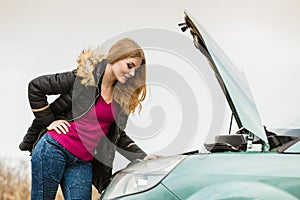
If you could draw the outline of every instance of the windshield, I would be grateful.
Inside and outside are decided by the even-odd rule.
[[[246,79],[243,73],[235,67],[233,63],[227,57],[220,48],[208,34],[204,30],[197,22],[198,21],[192,19],[189,14],[185,12],[187,16],[195,26],[197,29],[197,31],[208,52],[211,57],[211,65],[217,76],[220,76],[221,80],[220,83],[224,93],[232,102],[229,102],[231,108],[235,115],[236,120],[239,124],[239,128],[244,128],[254,134],[265,142],[265,144],[268,144],[268,140],[267,140],[263,125]]]

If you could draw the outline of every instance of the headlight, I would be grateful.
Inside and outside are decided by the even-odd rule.
[[[182,155],[175,156],[165,157],[153,160],[143,161],[125,169],[121,171],[115,175],[112,181],[105,191],[101,196],[101,199],[111,199],[126,195],[135,193],[143,191],[148,189],[154,186],[160,182],[166,175],[180,163],[186,156]]]

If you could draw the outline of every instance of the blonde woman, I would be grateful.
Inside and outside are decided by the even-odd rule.
[[[134,112],[136,108],[141,109],[141,103],[146,95],[146,62],[143,50],[136,42],[127,37],[116,42],[105,56],[95,50],[87,50],[82,52],[77,61],[78,65],[75,71],[42,76],[34,79],[29,83],[28,90],[29,101],[33,112],[36,118],[20,145],[20,149],[32,151],[32,182],[31,199],[54,199],[59,185],[61,186],[65,199],[91,199],[91,190],[92,184],[101,192],[109,183],[112,173],[112,166],[116,149],[130,160],[147,158],[146,153],[139,148],[126,134],[124,130],[130,113]],[[50,106],[47,101],[47,95],[60,95]]]

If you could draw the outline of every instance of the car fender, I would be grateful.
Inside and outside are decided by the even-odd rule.
[[[278,188],[273,187],[264,183],[258,182],[253,182],[238,181],[240,182],[225,183],[217,184],[206,187],[193,194],[193,195],[187,198],[188,200],[192,200],[207,199],[205,200],[214,199],[231,199],[229,198],[240,199],[285,199],[294,200],[299,199],[294,196]]]

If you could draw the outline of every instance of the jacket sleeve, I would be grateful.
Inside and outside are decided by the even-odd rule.
[[[143,159],[147,154],[127,135],[125,131],[122,131],[120,135],[120,137],[117,143],[116,142],[118,152],[129,160],[132,161],[136,159]]]
[[[72,89],[75,78],[74,72],[66,72],[64,73],[60,73],[48,75],[41,76],[34,79],[29,83],[28,88],[28,97],[30,105],[38,123],[44,126],[48,126],[54,119],[54,115],[51,110],[49,104],[47,100],[47,95],[54,95],[68,93]]]
[[[26,134],[23,138],[22,142],[19,145],[20,150],[23,151],[29,151],[31,154],[34,143],[38,140],[39,136],[43,129],[43,128],[39,123],[38,124],[36,119],[34,119],[31,125],[28,129]]]

